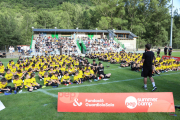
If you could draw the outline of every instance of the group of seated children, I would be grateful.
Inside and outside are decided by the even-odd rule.
[[[101,52],[103,53],[92,53],[86,54],[86,57],[91,58],[98,58],[98,59],[106,62],[107,61],[113,64],[120,63],[120,67],[127,67],[131,66],[131,70],[137,72],[141,70],[143,66],[142,58],[143,54],[138,53],[129,53],[123,52],[117,53],[111,52],[107,53]],[[154,65],[152,66],[153,70],[153,73],[160,74],[161,72],[176,71],[180,70],[180,65],[179,61],[175,61],[171,56],[169,59],[165,58],[163,59],[158,55],[153,61]]]
[[[24,87],[25,88],[30,92],[37,89],[46,87],[47,86],[57,87],[62,84],[66,85],[67,86],[70,84],[76,83],[77,84],[81,84],[85,81],[93,82],[92,81],[92,80],[97,81],[101,79],[108,78],[110,78],[111,74],[112,73],[105,74],[103,65],[100,61],[98,65],[94,59],[92,64],[88,63],[88,59],[85,59],[78,56],[73,56],[61,55],[59,56],[40,56],[34,57],[34,55],[30,61],[29,58],[27,58],[23,60],[18,60],[16,64],[12,61],[14,60],[8,62],[7,68],[4,67],[3,63],[0,62],[0,73],[1,77],[6,77],[1,79],[0,86],[0,92],[11,93],[13,89],[15,94],[21,89]],[[44,82],[43,86],[36,82],[35,73],[38,72],[39,80]],[[15,87],[7,86],[9,82],[13,82],[14,86]],[[5,73],[6,70],[6,75]],[[74,77],[69,77],[72,76]]]

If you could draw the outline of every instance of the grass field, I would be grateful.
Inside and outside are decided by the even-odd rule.
[[[57,112],[57,96],[58,92],[96,92],[100,93],[107,92],[147,92],[151,92],[152,86],[150,81],[148,81],[148,90],[146,91],[142,88],[143,84],[143,79],[140,75],[140,72],[135,72],[131,71],[129,67],[127,68],[119,68],[119,64],[110,64],[106,62],[102,62],[105,67],[105,73],[112,73],[111,78],[107,81],[101,81],[89,83],[90,82],[85,82],[79,86],[75,84],[67,86],[61,85],[57,88],[47,87],[43,89],[37,90],[30,93],[23,89],[23,93],[19,94],[14,94],[7,96],[0,94],[0,99],[6,107],[4,110],[0,111],[0,120],[11,120],[9,119],[17,120],[21,119],[32,120],[32,119],[39,120],[45,119],[46,120],[53,119],[72,120],[110,120],[108,119],[115,120],[173,120],[180,119],[180,111],[175,111],[176,117],[168,115],[171,113],[63,113]],[[175,105],[180,105],[180,71],[174,71],[172,72],[164,73],[159,76],[154,76],[155,81],[158,88],[156,92],[173,92]],[[6,66],[7,62],[12,59],[0,59]],[[180,56],[180,52],[173,52],[173,56]],[[39,81],[37,77],[36,81],[42,84],[44,82]],[[108,69],[106,65],[111,65]],[[17,61],[17,58],[12,60]],[[77,87],[71,87],[75,85]]]

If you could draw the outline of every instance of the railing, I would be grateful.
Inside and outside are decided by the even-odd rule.
[[[32,37],[30,46],[30,50],[32,47],[33,39],[33,35]]]
[[[81,41],[82,46],[86,53],[86,47],[83,41]]]
[[[116,38],[114,38],[114,41],[119,44],[120,44],[123,49],[124,49],[124,44],[123,44]]]
[[[81,51],[81,47],[79,43],[79,40],[76,40],[76,43],[80,51]]]

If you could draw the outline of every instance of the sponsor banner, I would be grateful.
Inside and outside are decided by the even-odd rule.
[[[176,57],[172,56],[172,60],[173,59],[177,61],[180,61],[180,57]],[[169,59],[170,59],[170,56],[162,56],[163,60],[164,58]]]
[[[59,92],[58,95],[58,100],[57,111],[60,112],[97,112],[99,113],[104,112],[111,113],[115,112],[121,113],[128,112],[132,113],[137,112],[175,112],[173,94],[172,92],[166,92],[146,93],[73,93]]]

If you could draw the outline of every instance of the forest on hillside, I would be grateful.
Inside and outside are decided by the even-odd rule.
[[[26,44],[30,44],[32,35],[32,26],[35,28],[44,28],[48,29],[56,27],[59,29],[74,29],[77,27],[80,29],[96,29],[96,28],[105,30],[108,29],[128,30],[134,33],[139,37],[137,41],[139,47],[143,47],[145,43],[150,43],[154,46],[163,46],[169,44],[170,34],[170,26],[171,18],[169,0],[0,0],[0,46]],[[174,11],[173,32],[173,47],[180,47],[180,14],[178,14],[178,10]]]

